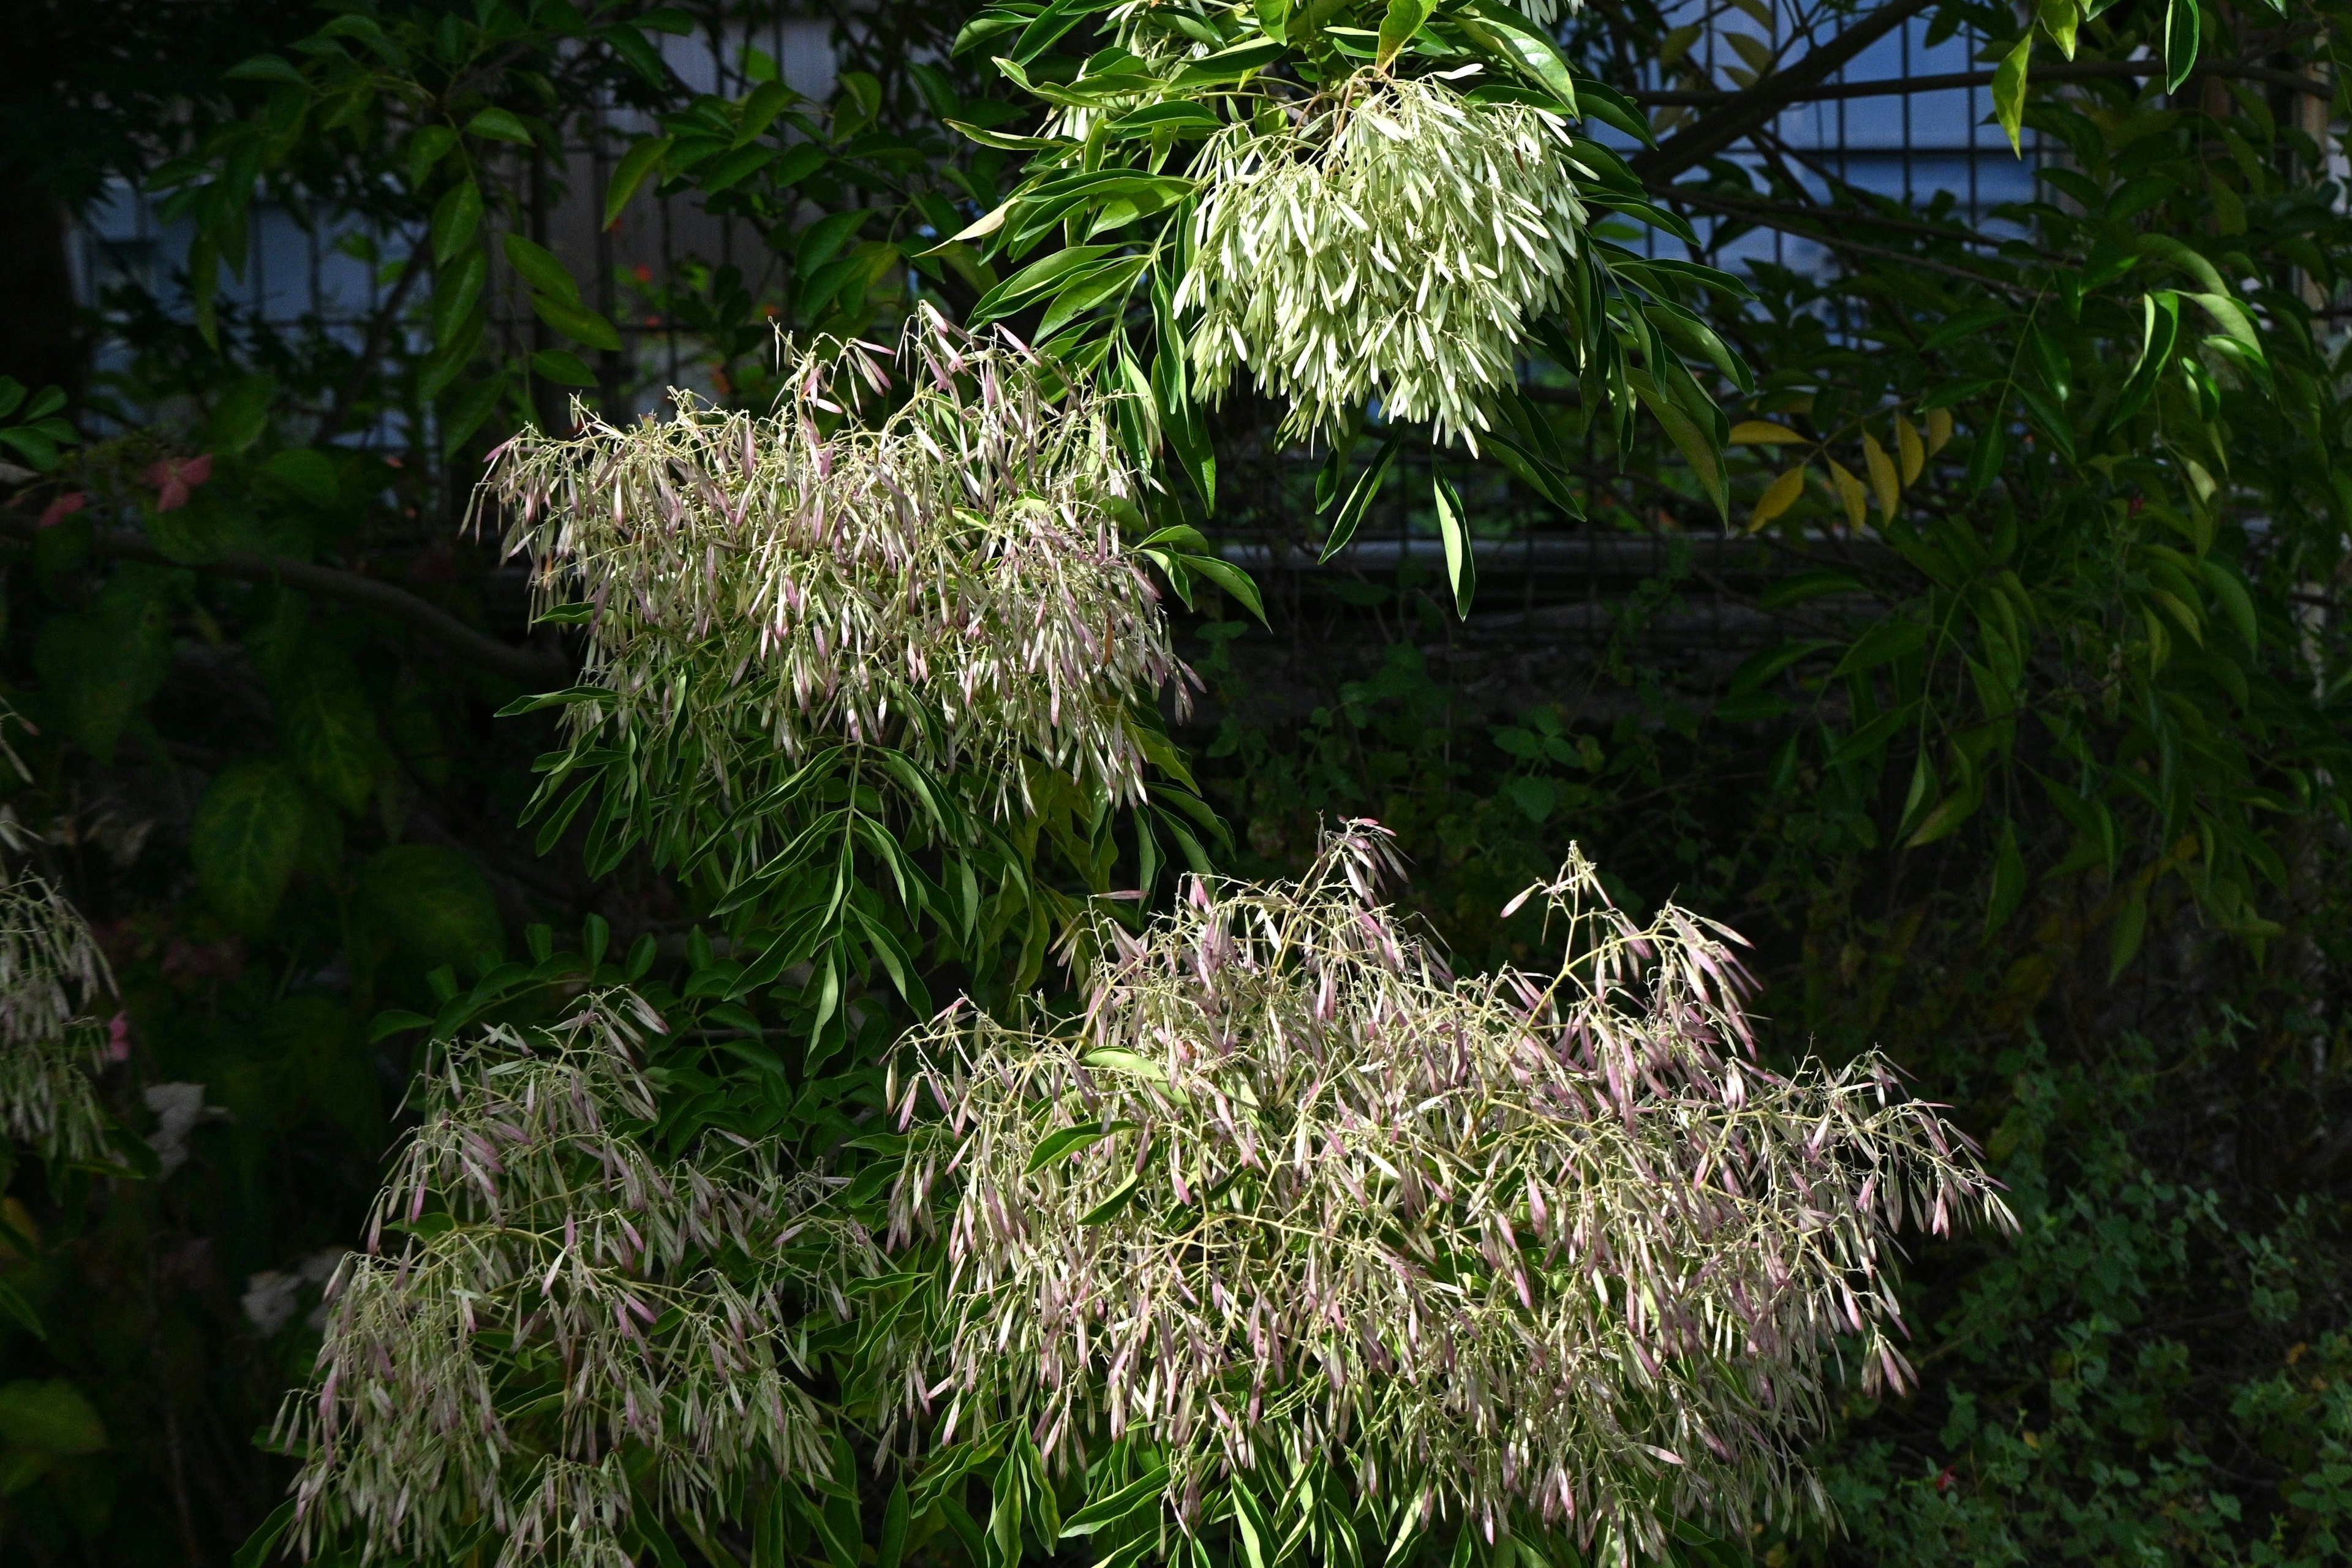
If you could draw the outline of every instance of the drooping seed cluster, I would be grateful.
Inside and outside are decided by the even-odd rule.
[[[541,605],[585,605],[591,643],[583,680],[600,694],[565,710],[574,732],[606,731],[646,760],[647,788],[711,793],[730,805],[757,796],[777,769],[834,742],[893,746],[931,767],[993,773],[1001,809],[1024,788],[1024,763],[1039,759],[1126,800],[1140,795],[1144,759],[1127,707],[1172,686],[1181,705],[1193,678],[1176,658],[1153,585],[1122,541],[1116,513],[1139,483],[1119,452],[1108,403],[1082,381],[1065,388],[1055,369],[1005,334],[966,335],[927,310],[910,327],[896,359],[861,342],[831,353],[789,349],[786,398],[769,417],[721,411],[675,392],[676,417],[619,428],[593,422],[573,441],[527,433],[497,452],[485,489],[508,510],[507,548],[530,556]]]
[[[657,1160],[629,1129],[653,1121],[654,1095],[635,1063],[660,1020],[639,998],[620,992],[590,995],[561,1025],[527,1034],[499,1026],[458,1047],[421,1080],[422,1117],[377,1204],[366,1252],[349,1255],[331,1287],[317,1384],[290,1397],[278,1421],[278,1438],[307,1458],[296,1483],[299,1538],[308,1545],[358,1533],[368,1553],[444,1559],[478,1526],[504,1538],[501,1563],[568,1563],[622,1568],[632,1560],[620,1542],[635,1498],[699,1522],[748,1479],[825,1475],[831,1461],[815,1406],[789,1373],[803,1352],[775,1246],[823,1196],[823,1184],[782,1176],[752,1150],[716,1142],[677,1163]]]
[[[1099,1441],[1135,1432],[1171,1453],[1167,1502],[1184,1518],[1223,1475],[1344,1461],[1360,1489],[1496,1531],[1524,1509],[1616,1552],[1663,1552],[1662,1520],[1705,1518],[1731,1531],[1824,1506],[1795,1447],[1824,1414],[1839,1336],[1859,1335],[1864,1383],[1904,1380],[1885,1267],[1897,1226],[2008,1218],[1967,1143],[1900,1090],[1882,1060],[1780,1078],[1754,1064],[1730,933],[1671,905],[1644,925],[1612,907],[1580,856],[1542,893],[1567,951],[1557,973],[1455,980],[1374,895],[1390,848],[1379,828],[1361,824],[1330,844],[1301,885],[1190,889],[1187,902],[1137,941],[1114,929],[1082,1022],[1053,1032],[946,1017],[919,1040],[924,1066],[893,1102],[908,1120],[927,1095],[945,1115],[912,1144],[893,1200],[893,1244],[943,1227],[952,1281],[919,1385],[931,1421],[952,1432],[1014,1419],[1064,1465]]]
[[[112,988],[110,971],[85,921],[59,891],[29,870],[0,889],[0,1131],[49,1158],[90,1159],[103,1152],[105,1121],[92,1077],[103,1068],[109,1039],[108,1025],[92,1012]]]
[[[1329,111],[1274,135],[1240,124],[1210,142],[1200,163],[1207,183],[1193,224],[1194,258],[1179,289],[1179,310],[1199,313],[1189,340],[1191,361],[1204,388],[1216,395],[1246,366],[1262,388],[1293,405],[1284,433],[1302,437],[1329,429],[1374,397],[1392,420],[1432,422],[1441,441],[1459,436],[1475,450],[1494,390],[1511,384],[1526,321],[1561,300],[1584,223],[1567,120],[1538,106],[1473,101],[1438,80],[1367,75],[1339,94]]]

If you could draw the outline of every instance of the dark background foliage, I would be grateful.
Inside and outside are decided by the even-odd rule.
[[[2206,71],[2169,96],[2135,76],[2052,70],[2026,113],[2067,154],[2008,242],[1807,176],[1763,135],[1737,163],[1689,137],[1739,109],[1696,78],[1651,101],[1686,121],[1645,167],[1727,247],[1758,223],[1840,241],[1844,269],[1826,278],[1757,266],[1758,304],[1708,316],[1759,374],[1752,396],[1720,383],[1734,437],[1722,478],[1740,525],[1793,461],[1812,465],[1800,499],[1731,538],[1685,454],[1588,417],[1570,377],[1537,375],[1587,521],[1492,468],[1450,468],[1478,515],[1486,585],[1466,622],[1442,580],[1425,450],[1406,449],[1349,558],[1316,569],[1318,454],[1279,451],[1271,411],[1235,396],[1213,418],[1225,536],[1259,570],[1267,625],[1210,589],[1186,633],[1213,699],[1187,741],[1245,872],[1295,870],[1332,816],[1378,816],[1412,857],[1408,899],[1465,968],[1529,954],[1542,933],[1497,911],[1581,841],[1635,906],[1675,897],[1752,940],[1771,1055],[1843,1059],[1878,1043],[1985,1143],[2023,1231],[1916,1247],[1908,1295],[1916,1392],[1848,1409],[1818,1454],[1844,1528],[1736,1544],[1768,1563],[2331,1563],[2352,1542],[2344,784],[2340,583],[2347,523],[2337,262],[2352,247],[2329,159],[2333,12],[2205,9]],[[310,1362],[322,1257],[352,1242],[401,1115],[408,1048],[370,1026],[517,956],[586,941],[592,918],[681,990],[715,965],[706,900],[636,858],[603,879],[519,823],[549,731],[495,710],[563,678],[561,633],[525,627],[520,581],[459,524],[482,450],[523,419],[559,420],[572,390],[617,408],[670,369],[607,344],[633,315],[688,343],[688,374],[758,404],[769,327],[887,331],[917,288],[961,310],[997,279],[980,253],[918,254],[1000,198],[1013,161],[941,130],[1027,114],[973,57],[948,54],[962,9],[930,0],[837,17],[838,95],[782,107],[753,170],[719,172],[763,83],[751,68],[698,94],[646,51],[729,24],[729,7],[346,6],[333,48],[301,47],[332,14],[277,5],[42,4],[0,53],[0,374],[64,388],[73,442],[11,501],[0,675],[29,776],[8,803],[117,965],[126,1057],[107,1087],[149,1180],[11,1165],[0,1273],[37,1326],[0,1319],[0,1552],[37,1563],[225,1563],[277,1501],[289,1468],[253,1441]],[[256,189],[424,242],[381,257],[376,313],[353,331],[261,322],[192,270],[93,302],[72,297],[65,227],[116,179],[153,182],[201,231],[229,235]],[[591,166],[565,151],[615,104],[702,154],[654,174],[680,208],[733,218],[749,241],[654,273],[562,237],[629,145]],[[2268,326],[2264,384],[2137,386],[2144,291],[2204,286],[2151,235],[2252,282]],[[1567,36],[1603,81],[1674,53],[1667,17],[1596,3]],[[584,282],[572,298],[500,248],[467,294],[456,211],[472,198],[492,228],[551,247]],[[2086,57],[2122,62],[2166,20],[2143,0],[2085,26]],[[392,110],[457,126],[451,152],[418,169]],[[2006,11],[1948,6],[1994,39],[2016,35]],[[177,1134],[156,1086],[203,1086]],[[168,468],[204,456],[210,468],[167,508]],[[310,86],[278,75],[223,73],[267,51]]]

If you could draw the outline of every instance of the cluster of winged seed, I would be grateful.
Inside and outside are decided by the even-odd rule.
[[[867,343],[787,350],[787,395],[770,416],[724,412],[675,392],[676,417],[618,428],[594,422],[572,441],[527,432],[495,454],[486,489],[508,509],[507,548],[530,555],[541,608],[583,605],[591,641],[583,679],[598,695],[566,710],[575,733],[609,728],[641,754],[682,758],[677,784],[737,804],[818,745],[888,746],[940,770],[962,766],[996,776],[1000,810],[1025,787],[1024,762],[1040,759],[1124,800],[1140,795],[1145,761],[1127,705],[1172,685],[1181,705],[1192,678],[1175,655],[1155,588],[1120,538],[1118,518],[1139,481],[1121,456],[1108,404],[1005,334],[967,335],[926,310],[893,356]]]
[[[1613,908],[1580,856],[1543,893],[1566,954],[1556,973],[1454,979],[1374,896],[1389,848],[1378,827],[1360,824],[1330,843],[1301,885],[1204,886],[1139,940],[1114,931],[1082,1020],[1059,1031],[943,1017],[919,1041],[924,1065],[893,1104],[909,1120],[926,1089],[945,1115],[913,1143],[893,1199],[893,1242],[943,1230],[954,1278],[923,1378],[931,1423],[1024,1426],[1063,1465],[1129,1433],[1171,1455],[1166,1502],[1183,1518],[1218,1484],[1248,1487],[1328,1460],[1393,1506],[1467,1521],[1488,1535],[1531,1513],[1614,1552],[1664,1552],[1661,1521],[1691,1517],[1736,1531],[1824,1506],[1797,1456],[1832,1396],[1840,1336],[1859,1335],[1865,1386],[1906,1376],[1888,1333],[1901,1325],[1885,1271],[1898,1226],[2009,1219],[1966,1141],[1900,1090],[1882,1060],[1780,1077],[1753,1063],[1731,933],[1670,905],[1643,925]]]
[[[58,890],[35,873],[26,872],[0,889],[0,1133],[37,1150],[46,1158],[89,1159],[103,1148],[105,1126],[92,1075],[102,1068],[109,1039],[107,1025],[90,1011],[113,986],[109,967],[82,916]]]
[[[796,1337],[777,1328],[801,1316],[773,1260],[779,1231],[823,1197],[820,1183],[785,1178],[747,1149],[724,1145],[675,1164],[657,1160],[625,1129],[652,1120],[656,1103],[635,1061],[660,1018],[632,994],[591,994],[567,1020],[527,1034],[500,1026],[456,1047],[422,1081],[422,1117],[378,1202],[366,1252],[350,1255],[333,1280],[316,1384],[289,1397],[278,1420],[277,1438],[307,1458],[295,1484],[299,1537],[309,1547],[360,1534],[371,1552],[443,1561],[485,1525],[505,1540],[500,1563],[558,1563],[623,1568],[633,1499],[701,1524],[734,1504],[747,1478],[824,1476],[832,1462],[818,1413],[792,1373],[802,1353]]]
[[[1192,367],[1213,396],[1245,366],[1263,389],[1292,405],[1284,433],[1302,437],[1332,429],[1374,397],[1391,419],[1432,423],[1441,441],[1459,436],[1475,450],[1492,393],[1513,383],[1524,323],[1563,299],[1586,214],[1577,193],[1570,129],[1561,116],[1528,104],[1474,102],[1439,81],[1365,76],[1338,95],[1334,108],[1301,127],[1270,135],[1241,124],[1213,139],[1202,155],[1207,184],[1193,222],[1194,260],[1179,287],[1179,310],[1198,316],[1188,342]]]

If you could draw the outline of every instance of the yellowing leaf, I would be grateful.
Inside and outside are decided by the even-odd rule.
[[[1864,525],[1866,497],[1864,488],[1860,479],[1842,465],[1832,459],[1828,462],[1832,479],[1843,502],[1850,527],[1854,532],[1859,533]]]
[[[2037,9],[2042,26],[2060,47],[2064,58],[2071,61],[2074,57],[2081,9],[2074,0],[2040,0]]]
[[[1883,517],[1890,521],[1895,516],[1900,499],[1900,488],[1894,461],[1873,436],[1865,430],[1864,437],[1865,468]]]
[[[1915,483],[1924,466],[1926,455],[1918,432],[1906,416],[1897,415],[1895,424],[1897,452],[1902,484],[1906,487]]]
[[[1748,528],[1751,532],[1761,529],[1788,510],[1801,494],[1807,472],[1806,465],[1801,463],[1780,473],[1763,492],[1748,520]]]
[[[1729,433],[1728,440],[1731,445],[1757,445],[1803,444],[1806,438],[1790,427],[1773,422],[1759,420],[1746,420],[1734,425]]]
[[[2031,26],[1997,68],[1990,89],[1998,121],[2011,142],[2013,153],[2021,156],[2021,126],[2033,33]]]
[[[1940,452],[1948,442],[1953,432],[1953,420],[1948,409],[1937,408],[1926,415],[1927,455],[1933,456]]]
[[[1775,63],[1774,49],[1765,40],[1753,36],[1736,32],[1727,32],[1721,35],[1759,79],[1771,71]]]

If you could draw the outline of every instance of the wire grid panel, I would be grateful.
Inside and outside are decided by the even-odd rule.
[[[507,185],[533,232],[590,283],[590,299],[623,332],[624,353],[600,367],[608,415],[628,416],[671,384],[715,390],[677,319],[649,305],[645,294],[690,264],[738,268],[755,297],[778,282],[780,259],[745,221],[710,215],[693,203],[641,193],[611,228],[600,224],[603,190],[622,148],[650,126],[641,115],[611,106],[580,122],[561,167],[532,172],[521,155],[486,174]],[[2032,195],[2034,150],[2016,159],[1991,121],[1989,89],[1975,85],[1917,92],[1843,97],[1790,107],[1734,153],[1736,162],[1780,170],[1820,197],[1838,184],[1919,205],[1948,192],[1963,216],[1982,224],[1990,208]],[[223,280],[222,304],[271,327],[323,331],[359,350],[397,271],[422,234],[405,230],[370,233],[332,214],[256,204],[245,274]],[[666,61],[692,91],[735,95],[748,89],[748,51],[760,50],[803,97],[823,101],[834,90],[839,17],[758,4],[733,7],[730,20],[688,36],[657,35]],[[1667,19],[1698,28],[1691,51],[1714,84],[1734,88],[1754,79],[1759,57],[1782,69],[1850,18],[1802,0],[1678,0]],[[85,303],[99,305],[111,288],[129,285],[172,300],[192,236],[185,226],[162,226],[144,194],[121,184],[83,216],[76,240],[77,276]],[[1965,31],[1930,45],[1928,21],[1914,17],[1847,63],[1832,80],[1840,90],[1974,70],[1981,42]],[[1711,251],[1721,266],[1764,260],[1808,273],[1829,266],[1829,251],[1813,239],[1754,228]],[[500,279],[492,325],[509,350],[530,346],[537,331],[514,279]],[[1644,86],[1664,87],[1667,75],[1653,61]],[[1702,216],[1703,239],[1721,226]],[[121,352],[100,347],[101,366]]]

